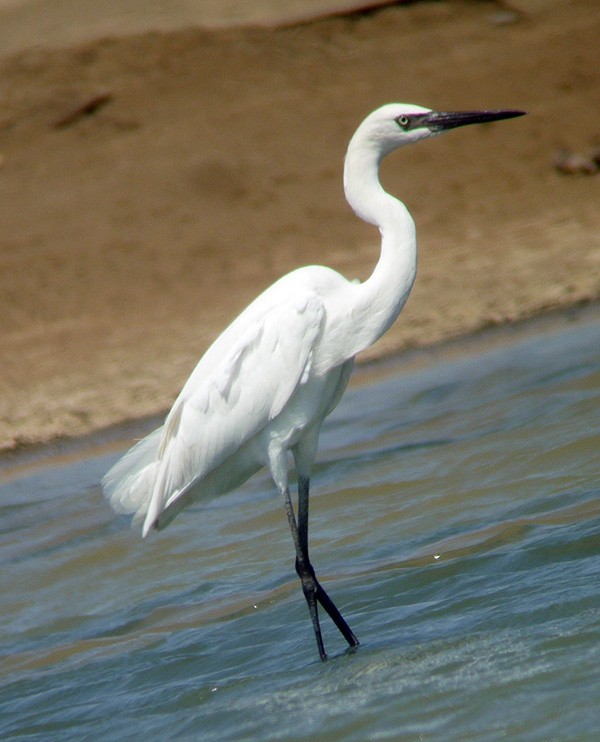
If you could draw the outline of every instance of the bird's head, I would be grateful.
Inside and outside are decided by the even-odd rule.
[[[495,110],[448,112],[439,112],[413,104],[393,103],[382,106],[371,113],[360,125],[353,138],[357,142],[375,147],[384,156],[402,145],[418,141],[464,125],[489,122],[524,115],[522,110]]]
[[[413,104],[391,103],[376,109],[361,123],[350,141],[345,159],[344,174],[344,187],[347,200],[358,216],[370,223],[380,225],[381,213],[375,208],[377,200],[374,196],[373,185],[377,184],[380,191],[386,195],[379,183],[377,171],[382,158],[399,147],[439,134],[450,129],[470,124],[482,123],[524,115],[520,110],[496,110],[449,112],[439,112]]]

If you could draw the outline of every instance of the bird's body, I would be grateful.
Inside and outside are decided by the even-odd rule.
[[[367,116],[351,140],[345,160],[344,179],[346,197],[358,216],[380,228],[382,241],[380,258],[371,277],[362,283],[349,281],[329,267],[309,266],[291,272],[272,285],[248,306],[207,350],[178,396],[162,427],[138,443],[105,476],[102,487],[116,511],[134,514],[134,520],[143,521],[143,533],[165,527],[182,508],[193,502],[233,490],[265,465],[284,499],[296,550],[296,566],[311,613],[321,659],[325,658],[317,614],[317,601],[325,608],[351,646],[359,643],[317,580],[308,557],[308,484],[322,422],[337,404],[347,384],[355,355],[375,342],[393,323],[408,297],[416,274],[417,252],[414,223],[405,206],[382,189],[377,175],[382,157],[397,147],[458,125],[513,116],[519,112],[489,112],[474,114],[436,114],[427,109],[409,104],[389,104]],[[292,452],[299,484],[298,521],[295,517],[288,489],[288,454]]]
[[[285,276],[260,295],[217,339],[202,358],[180,393],[162,427],[140,442],[105,478],[105,488],[116,510],[135,513],[138,520],[144,519],[144,536],[153,527],[164,528],[182,507],[202,498],[209,498],[236,488],[264,465],[274,471],[280,456],[318,434],[320,423],[335,404],[346,386],[352,363],[350,358],[336,363],[327,358],[326,325],[330,300],[341,292],[347,282],[333,270],[316,266],[300,269]],[[121,477],[123,469],[133,473],[129,483]],[[144,467],[135,466],[133,461],[143,454]]]

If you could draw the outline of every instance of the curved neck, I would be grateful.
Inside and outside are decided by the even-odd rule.
[[[386,192],[379,182],[379,164],[386,152],[382,152],[380,144],[371,140],[364,140],[355,135],[349,145],[344,168],[344,187],[347,200],[358,216],[379,228],[381,235],[381,254],[372,275],[357,287],[357,302],[352,313],[357,318],[355,352],[362,350],[374,343],[390,326],[398,316],[408,297],[416,275],[417,247],[414,221],[404,204]]]

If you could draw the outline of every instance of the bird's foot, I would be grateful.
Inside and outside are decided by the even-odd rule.
[[[321,660],[325,661],[327,657],[324,647],[318,615],[318,603],[320,603],[351,647],[357,647],[359,642],[340,612],[317,579],[311,563],[302,563],[296,559],[296,570],[301,582],[303,591],[310,613],[319,653]]]

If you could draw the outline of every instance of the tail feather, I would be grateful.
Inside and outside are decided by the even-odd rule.
[[[102,480],[102,485],[105,496],[109,501],[114,510],[119,513],[134,513],[133,523],[138,523],[144,518],[149,507],[160,463],[157,459],[163,429],[160,427],[135,445],[109,470]]]

